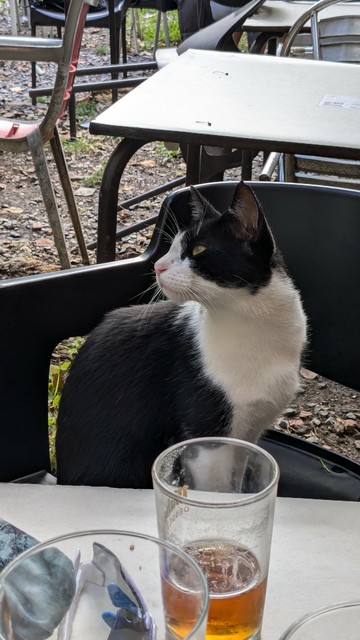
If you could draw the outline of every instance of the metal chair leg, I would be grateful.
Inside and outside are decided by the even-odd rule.
[[[159,10],[157,17],[155,34],[154,41],[153,53],[153,57],[155,60],[155,56],[158,45],[160,33],[161,19],[161,13]]]
[[[139,52],[137,35],[138,31],[138,17],[136,13],[136,9],[134,8],[130,8],[131,14],[131,32],[133,39],[134,52],[137,56]]]
[[[66,246],[64,234],[55,197],[53,188],[47,163],[44,150],[43,143],[39,129],[37,128],[28,135],[28,142],[42,194],[49,221],[52,229],[55,244],[59,257],[61,268],[65,269],[70,268],[70,261]]]
[[[51,147],[58,171],[68,208],[79,247],[83,264],[87,265],[90,264],[89,258],[84,238],[78,210],[75,199],[68,171],[68,169],[57,127],[54,128],[54,136],[50,141]]]
[[[166,47],[170,47],[169,27],[168,24],[167,14],[166,12],[162,12],[163,22],[164,33],[165,39]]]

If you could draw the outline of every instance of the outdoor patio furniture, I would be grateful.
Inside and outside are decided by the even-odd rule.
[[[30,152],[34,163],[36,174],[41,190],[62,268],[70,268],[70,260],[66,246],[64,234],[44,149],[44,145],[49,141],[64,192],[68,209],[75,232],[83,263],[89,264],[88,256],[76,203],[57,126],[58,121],[64,116],[72,89],[86,16],[90,0],[72,0],[68,12],[63,39],[39,38],[12,36],[0,36],[0,59],[5,60],[48,61],[57,64],[56,77],[51,99],[44,117],[38,120],[0,118],[0,150],[4,152],[19,153]]]
[[[109,30],[110,55],[110,65],[119,65],[120,61],[120,48],[122,53],[122,63],[126,65],[127,59],[126,34],[126,13],[131,0],[109,0],[107,8],[102,8],[99,10],[97,6],[95,11],[87,13],[85,24],[85,28],[105,28]],[[54,7],[51,8],[45,3],[44,7],[35,0],[30,0],[30,13],[31,35],[36,36],[38,27],[52,27],[56,28],[58,37],[61,38],[62,29],[64,28],[66,19],[65,12],[54,3]],[[37,74],[36,61],[32,61],[31,65],[32,69],[31,74],[31,89],[30,94],[33,104],[36,104],[37,96],[48,95],[52,94],[50,89],[46,92],[36,90],[37,82]],[[76,112],[75,97],[71,103],[70,116],[71,133],[72,137],[76,137]],[[110,71],[112,79],[117,79],[119,74],[116,70]],[[89,69],[88,73],[99,73],[99,68]],[[117,100],[117,93],[114,88],[113,100]],[[65,3],[60,1],[60,5]]]
[[[360,125],[360,109],[348,109],[345,118],[342,110],[319,105],[325,93],[350,95],[358,80],[357,66],[262,55],[244,55],[228,52],[189,50],[106,110],[90,123],[90,133],[123,137],[110,156],[104,171],[100,188],[97,245],[97,261],[102,262],[115,259],[117,215],[120,183],[127,164],[138,149],[150,142],[162,140],[188,145],[187,170],[187,184],[196,184],[205,180],[200,176],[203,146],[246,150],[248,158],[242,158],[241,176],[247,180],[251,174],[252,152],[261,149],[268,151],[309,152],[318,155],[360,159],[360,139],[354,133]],[[123,236],[135,229],[122,227],[119,231]],[[153,109],[144,110],[142,105],[152,103]],[[142,221],[143,228],[148,225]]]
[[[176,49],[158,49],[156,53],[156,60],[158,64],[162,54],[165,53],[165,60],[169,60],[166,53],[170,52],[172,57],[176,58],[190,49],[203,49],[215,51],[230,50],[239,52],[232,38],[234,31],[240,31],[247,17],[251,15],[265,0],[250,0],[243,7],[221,20],[202,29],[187,39]],[[188,144],[182,144],[181,150],[187,166],[195,168],[200,172],[196,181],[209,181],[222,180],[225,170],[242,165],[244,156],[250,163],[258,151],[252,150],[247,153],[241,149],[222,146],[211,146],[205,145],[201,147],[201,161],[189,152]],[[185,175],[170,182],[161,184],[149,192],[142,193],[133,198],[120,202],[118,208],[127,208],[160,193],[168,191],[184,183]],[[125,141],[121,151],[121,159],[119,163],[115,162],[117,166],[114,175],[111,179],[113,185],[122,172],[130,158],[136,153],[141,144]],[[154,222],[153,215],[149,221],[140,221],[127,230],[119,230],[118,238],[124,237],[133,231],[145,228]],[[111,211],[118,207],[117,198],[114,202],[114,191],[112,187],[108,192],[113,204]],[[156,115],[157,108],[147,111],[146,117]],[[178,106],[171,110],[175,122],[177,116]],[[152,104],[157,95],[150,97],[150,103],[146,100],[144,104]],[[89,248],[96,248],[96,242],[89,244]],[[177,97],[177,89],[173,95]],[[192,95],[190,101],[194,103]],[[180,94],[179,99],[183,99]]]
[[[0,281],[0,356],[4,372],[1,384],[0,421],[0,481],[9,481],[49,469],[48,412],[48,384],[49,364],[56,345],[69,336],[84,336],[113,308],[149,302],[149,286],[153,281],[153,262],[168,250],[168,235],[173,233],[174,215],[181,227],[190,220],[190,191],[186,188],[173,193],[164,201],[149,248],[139,257],[118,262],[9,280]],[[354,389],[360,390],[358,326],[360,321],[360,289],[353,284],[360,279],[357,240],[360,229],[360,192],[303,185],[272,184],[253,182],[252,186],[262,202],[271,227],[291,273],[302,294],[310,325],[309,346],[306,356],[306,367]],[[348,500],[360,497],[360,465],[322,448],[270,429],[260,443],[277,458],[281,468],[280,495]],[[236,183],[222,182],[200,186],[202,193],[221,210],[225,210],[232,200]],[[338,258],[334,265],[334,252]]]
[[[314,60],[349,63],[360,63],[360,18],[354,11],[354,15],[341,15],[322,18],[322,12],[334,4],[338,4],[340,0],[319,0],[312,8],[308,8],[296,21],[281,45],[278,52],[282,57],[291,55],[293,45],[306,24],[310,19],[311,25],[310,51]],[[283,154],[274,152],[269,154],[260,176],[260,180],[270,180],[277,168],[279,181],[323,184],[360,189],[360,162],[357,160],[316,157],[310,154]],[[359,102],[360,98],[356,96],[355,86],[352,93],[345,97],[337,94],[328,97],[328,108],[344,108],[344,119],[347,109]]]

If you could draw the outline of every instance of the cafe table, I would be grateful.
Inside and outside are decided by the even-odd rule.
[[[309,611],[338,601],[360,599],[360,547],[359,543],[360,519],[360,506],[358,502],[329,501],[283,498],[277,498],[269,575],[262,640],[278,640],[281,634],[292,621]],[[0,488],[0,517],[42,541],[62,534],[84,530],[106,528],[127,530],[157,535],[154,492],[150,490],[140,490],[88,487],[59,486],[1,483]]]
[[[98,262],[114,260],[118,191],[121,176],[133,154],[150,141],[168,141],[182,143],[188,147],[187,184],[198,184],[201,168],[201,145],[259,151],[295,152],[353,159],[360,159],[360,98],[359,69],[357,65],[270,56],[194,50],[190,49],[111,106],[90,123],[90,133],[122,138],[108,160],[100,187],[98,233]],[[251,171],[247,171],[242,178],[251,180]]]

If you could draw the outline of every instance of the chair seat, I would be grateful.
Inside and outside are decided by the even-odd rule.
[[[65,13],[59,10],[54,10],[38,7],[31,4],[31,22],[39,26],[48,26],[63,27],[65,24]],[[108,27],[109,17],[109,11],[105,9],[99,11],[89,12],[86,17],[86,27]],[[121,12],[124,10],[124,0],[115,0],[114,13],[117,18],[120,17]]]
[[[63,53],[62,48],[63,44],[61,39],[32,37],[19,36],[13,37],[1,37],[0,48],[0,60],[12,60],[42,62],[58,62]]]
[[[9,150],[8,143],[9,139],[18,140],[26,138],[31,132],[38,128],[41,121],[37,120],[32,122],[24,122],[17,120],[0,119],[0,147],[1,149],[1,140],[6,139],[6,150]]]

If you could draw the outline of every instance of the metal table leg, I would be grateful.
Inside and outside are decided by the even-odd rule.
[[[115,259],[117,214],[118,194],[119,186],[122,175],[129,161],[136,152],[149,141],[124,138],[118,145],[112,153],[105,168],[100,188],[99,199],[98,222],[97,249],[97,263],[112,261]]]

